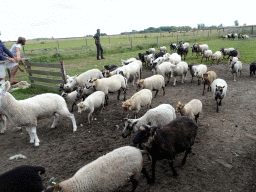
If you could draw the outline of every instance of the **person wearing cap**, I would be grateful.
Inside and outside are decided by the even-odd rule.
[[[102,47],[100,43],[100,29],[97,29],[97,33],[95,34],[93,38],[95,39],[95,43],[97,47],[97,60],[100,60],[99,55],[100,52],[101,54],[101,59],[105,59],[103,56],[103,51]]]
[[[9,63],[17,61],[12,57],[14,57],[12,53],[8,50],[2,41],[0,39],[0,84],[2,84],[5,80],[6,72],[5,74],[6,64]],[[8,55],[9,57],[4,56],[4,53]]]

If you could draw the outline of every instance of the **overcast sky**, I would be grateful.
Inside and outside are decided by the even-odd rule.
[[[224,24],[222,25],[229,26],[234,25],[234,21],[238,19],[239,25],[247,24],[252,25],[256,24],[253,1],[232,1],[216,0],[212,1],[202,0],[181,0],[177,1],[167,0],[156,1],[128,0],[93,0],[89,1],[83,0],[1,0],[0,21],[0,28],[1,34],[0,39],[3,41],[16,41],[20,35],[27,39],[40,38],[49,38],[82,37],[86,35],[95,35],[97,27],[101,29],[101,33],[107,33],[108,35],[119,34],[122,32],[129,32],[133,30],[142,30],[149,27],[172,26],[186,26],[197,27],[197,23],[203,23],[207,26]]]

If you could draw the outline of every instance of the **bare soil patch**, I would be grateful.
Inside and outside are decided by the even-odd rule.
[[[249,65],[245,65],[241,76],[234,82],[231,74],[228,70],[226,64],[209,66],[207,70],[213,70],[217,73],[218,77],[225,79],[228,85],[228,91],[227,96],[223,101],[219,113],[216,113],[216,105],[211,92],[207,92],[204,97],[202,94],[203,85],[198,86],[196,81],[192,83],[190,74],[188,74],[184,84],[182,84],[179,78],[176,87],[172,86],[173,80],[166,88],[166,95],[162,96],[162,90],[152,102],[152,108],[164,103],[169,103],[175,107],[178,101],[187,102],[195,98],[200,99],[203,104],[203,111],[199,118],[199,131],[191,154],[188,156],[186,164],[182,167],[180,165],[184,154],[178,155],[174,163],[179,176],[174,178],[166,160],[157,162],[156,167],[156,182],[149,186],[142,174],[137,190],[142,192],[155,191],[167,192],[168,191],[233,191],[256,191],[256,142],[255,144],[256,127],[255,123],[256,113],[255,107],[256,99],[255,95],[256,89],[255,78],[249,78]],[[58,182],[65,180],[73,176],[78,169],[99,157],[119,147],[131,144],[134,134],[124,140],[121,136],[123,125],[122,119],[128,114],[122,115],[121,111],[122,100],[116,101],[117,93],[110,94],[109,104],[101,115],[98,109],[94,114],[94,121],[88,125],[87,118],[88,113],[77,114],[77,107],[74,112],[77,122],[78,130],[73,133],[71,119],[60,119],[55,129],[49,129],[54,118],[39,120],[37,130],[38,137],[41,141],[40,146],[36,148],[29,143],[29,136],[25,129],[18,130],[9,124],[6,132],[0,136],[0,174],[20,165],[38,165],[46,167],[46,172],[42,177],[45,187],[48,186],[49,179],[54,176]],[[28,159],[8,160],[9,157],[18,154],[25,155]],[[145,155],[144,162],[145,166],[151,176],[151,167],[147,157]],[[130,98],[135,92],[135,88],[130,84],[130,88],[127,92],[127,98]],[[142,77],[144,78],[153,75],[149,69],[144,69]],[[116,191],[131,191],[131,185],[129,182],[127,185]],[[140,117],[148,110],[144,108],[138,113]],[[121,100],[123,96],[121,93]]]

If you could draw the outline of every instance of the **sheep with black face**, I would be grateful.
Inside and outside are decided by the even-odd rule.
[[[217,108],[217,112],[219,112],[219,108],[218,107],[221,106],[222,102],[223,99],[225,98],[227,90],[227,84],[225,80],[221,79],[216,79],[212,82],[211,87],[211,89],[213,93],[214,98],[217,104]]]
[[[178,176],[177,172],[173,166],[173,160],[175,159],[175,155],[182,152],[186,151],[185,155],[182,161],[182,165],[186,163],[187,156],[191,151],[191,147],[193,146],[197,133],[198,127],[195,121],[187,117],[180,117],[161,127],[152,127],[144,125],[140,128],[138,134],[134,137],[133,142],[135,144],[143,144],[145,148],[152,158],[152,174],[151,183],[155,182],[155,169],[156,161],[159,160],[166,159],[170,160],[169,165],[170,166],[174,176]]]

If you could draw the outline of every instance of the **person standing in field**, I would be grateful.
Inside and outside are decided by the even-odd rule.
[[[8,65],[7,64],[7,69],[10,69],[10,84],[12,85],[18,83],[18,81],[15,81],[14,78],[17,71],[19,69],[23,72],[20,67],[18,63],[19,62],[21,62],[24,66],[26,70],[27,68],[27,67],[21,57],[21,56],[20,52],[22,48],[26,43],[26,39],[23,37],[19,37],[17,43],[15,44],[11,47],[10,52],[15,56],[16,62],[13,62]]]
[[[15,62],[16,60],[12,57],[14,57],[12,53],[8,50],[1,40],[0,41],[0,84],[3,84],[5,81],[6,72],[5,74],[6,65],[8,65],[8,63]],[[10,57],[6,57],[5,58],[4,53],[8,55]]]
[[[100,43],[100,29],[97,29],[97,33],[95,34],[93,38],[95,39],[95,43],[97,47],[97,60],[100,60],[99,55],[101,52],[101,59],[105,59],[103,56],[103,51],[102,47]]]

